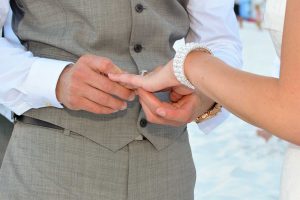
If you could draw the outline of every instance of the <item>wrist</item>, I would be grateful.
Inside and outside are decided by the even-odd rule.
[[[56,97],[58,101],[58,102],[62,103],[63,101],[63,88],[65,84],[66,75],[67,75],[70,70],[70,69],[73,65],[74,64],[70,64],[66,66],[63,70],[59,77],[58,82],[57,80],[56,91]]]
[[[178,80],[175,75],[173,64],[173,60],[171,60],[167,65],[167,71],[164,73],[170,75],[169,79],[170,81],[171,86],[174,87],[174,86],[178,86],[182,85]]]
[[[207,96],[203,93],[199,91],[196,92],[198,93],[196,93],[202,103],[201,105],[201,109],[199,113],[199,114],[194,121],[197,123],[200,123],[207,120],[212,118],[218,115],[221,110],[222,106]]]
[[[198,116],[194,121],[199,124],[200,123],[207,120],[211,119],[217,116],[222,110],[222,105],[218,104],[219,103],[214,103],[210,109],[206,112],[203,114]]]
[[[186,67],[185,69],[186,64],[186,60],[189,55],[193,52],[196,51],[203,52],[210,55],[213,55],[212,51],[207,47],[199,43],[187,43],[187,44],[179,49],[174,58],[173,62],[173,66],[174,74],[177,80],[183,85],[193,90],[196,89],[194,85],[189,81],[186,75]]]
[[[198,91],[196,94],[200,99],[201,103],[201,108],[199,109],[198,116],[200,116],[204,114],[208,111],[214,106],[215,103],[216,102],[202,93]]]
[[[212,55],[208,53],[201,51],[192,51],[187,57],[184,66],[184,72],[188,80],[194,85],[199,81],[202,76],[200,75],[204,74],[202,72],[203,67],[205,66],[208,59],[212,57]],[[199,75],[201,76],[198,76]]]

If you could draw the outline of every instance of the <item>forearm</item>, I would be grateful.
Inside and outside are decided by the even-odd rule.
[[[280,137],[295,143],[300,144],[300,126],[297,118],[300,116],[300,108],[298,103],[299,95],[285,89],[278,79],[260,76],[237,70],[232,68],[221,61],[209,55],[198,52],[193,52],[188,57],[185,64],[187,77],[191,82],[205,94],[221,104],[226,108],[236,115],[249,122],[255,125],[266,129]]]
[[[219,1],[221,0],[190,0],[188,3],[187,10],[189,14],[190,22],[190,29],[185,42],[195,42],[204,44],[213,51],[214,55],[226,63],[234,67],[242,67],[242,47],[238,32],[238,26],[234,12],[232,8],[234,3],[233,0]],[[219,116],[209,121],[209,125],[205,122],[200,124],[199,128],[203,131],[207,133],[214,129],[221,122],[229,115],[222,115],[221,120]],[[203,103],[202,108],[202,113],[206,112],[212,105],[215,101],[209,100],[203,93],[200,97]]]

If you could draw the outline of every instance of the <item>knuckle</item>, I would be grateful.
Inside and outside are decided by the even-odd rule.
[[[88,55],[84,55],[82,56],[78,59],[77,63],[85,63],[87,61]]]
[[[90,60],[91,59],[91,55],[90,54],[86,54],[82,56],[81,56],[78,61],[79,62],[83,62],[84,63]]]
[[[101,67],[104,71],[108,70],[113,66],[112,61],[107,58],[102,58],[101,63]]]
[[[108,84],[103,84],[102,87],[103,90],[107,92],[109,92],[113,91],[114,87],[112,83],[106,83]]]
[[[112,61],[110,59],[106,58],[102,58],[102,64],[104,65],[111,66],[112,65]]]
[[[73,81],[80,80],[84,79],[84,74],[85,74],[83,69],[82,68],[78,68],[75,70],[74,71],[72,75],[72,79]]]

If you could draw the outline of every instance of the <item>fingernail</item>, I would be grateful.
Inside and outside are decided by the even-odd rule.
[[[133,93],[129,96],[128,100],[131,101],[133,101],[135,99],[136,95],[137,94]]]
[[[124,103],[125,104],[121,107],[120,111],[121,109],[122,111],[127,109],[127,103]]]
[[[166,115],[166,112],[162,109],[157,109],[156,113],[160,116],[163,117],[167,116]]]

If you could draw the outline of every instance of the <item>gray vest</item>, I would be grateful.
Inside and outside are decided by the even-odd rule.
[[[137,73],[142,70],[153,70],[154,67],[166,64],[174,55],[173,45],[175,41],[186,36],[189,28],[189,19],[185,7],[187,2],[182,0],[76,0],[11,0],[11,5],[14,13],[13,24],[14,31],[26,47],[36,56],[71,61],[75,62],[80,56],[88,53],[110,58],[116,64],[128,72]],[[145,136],[158,150],[164,149],[174,141],[186,130],[186,126],[177,128],[148,123],[145,127],[145,115],[137,100],[129,104],[129,110],[110,115],[98,115],[80,111],[73,111],[66,109],[58,109],[51,107],[29,110],[25,115],[41,119],[60,126],[82,135],[99,144],[113,151],[117,151],[132,141],[141,134]],[[158,94],[160,99],[168,100],[168,94]]]

